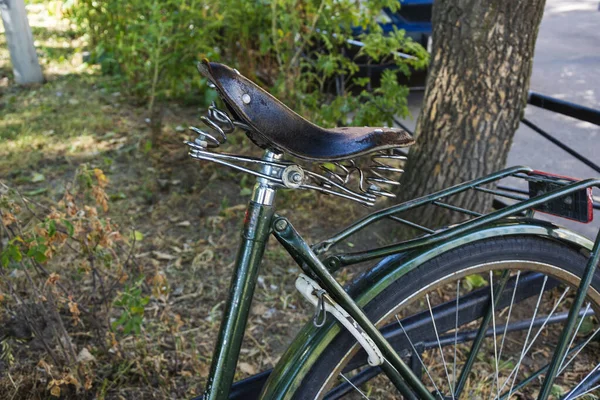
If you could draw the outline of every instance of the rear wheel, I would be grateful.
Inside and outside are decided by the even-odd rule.
[[[431,392],[442,398],[479,398],[483,399],[536,398],[544,378],[545,368],[550,362],[587,261],[587,255],[555,241],[534,237],[503,237],[472,243],[443,254],[421,265],[392,283],[364,307],[365,312],[381,328],[402,357],[414,370]],[[324,351],[303,380],[295,399],[336,398],[398,399],[401,395],[379,370],[368,366],[363,352],[349,333],[342,331]],[[570,349],[562,364],[550,398],[598,398],[600,394],[600,346],[597,340],[600,330],[597,318],[591,315],[600,309],[600,274],[596,273],[577,322],[575,335],[569,337]],[[482,332],[479,346],[475,345],[478,331]]]

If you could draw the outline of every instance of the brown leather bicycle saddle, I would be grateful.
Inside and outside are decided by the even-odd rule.
[[[212,82],[234,116],[252,128],[247,135],[260,147],[273,149],[305,159],[314,160],[342,160],[379,150],[409,146],[415,142],[405,130],[395,128],[343,127],[324,129],[308,121],[290,109],[266,91],[236,71],[222,64],[209,62],[205,60],[197,65],[199,71]]]

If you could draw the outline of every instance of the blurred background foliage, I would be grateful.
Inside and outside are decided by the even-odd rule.
[[[427,64],[427,52],[400,32],[385,36],[377,22],[383,7],[398,7],[398,0],[374,1],[361,6],[355,1],[127,0],[71,0],[63,1],[27,0],[28,15],[46,84],[29,87],[15,86],[5,36],[0,33],[0,398],[41,399],[190,398],[202,392],[233,266],[239,225],[254,182],[247,175],[189,159],[183,141],[191,137],[184,127],[198,123],[198,113],[217,97],[196,72],[195,63],[204,57],[233,66],[312,121],[325,125],[385,123],[393,115],[407,115],[405,76]],[[312,313],[312,307],[303,303],[294,286],[297,266],[273,240],[267,248],[240,361],[239,379],[274,366],[288,343]],[[362,207],[308,191],[282,191],[278,196],[278,211],[291,218],[309,241],[333,233],[340,225],[367,213]],[[228,137],[228,152],[258,156],[260,152],[243,134]],[[361,63],[395,64],[397,68],[378,77],[372,87]],[[364,41],[362,51],[347,44],[349,38]],[[340,282],[346,282],[358,271],[342,272]],[[413,59],[396,58],[391,51],[410,53]],[[160,121],[157,135],[155,128],[156,115]]]
[[[204,90],[206,83],[195,70],[195,61],[203,58],[228,64],[264,87],[291,107],[313,121],[326,125],[354,123],[360,125],[390,123],[393,115],[407,116],[406,104],[407,88],[398,82],[398,74],[390,70],[383,73],[380,88],[374,91],[365,90],[369,80],[361,76],[359,62],[394,63],[401,75],[409,75],[412,70],[424,68],[428,60],[428,53],[400,30],[385,36],[377,22],[383,8],[397,9],[400,4],[397,0],[380,0],[360,2],[352,0],[317,0],[307,1],[287,0],[255,1],[233,0],[132,0],[125,2],[114,0],[73,0],[65,3],[63,10],[80,32],[86,34],[91,52],[90,61],[101,65],[103,73],[114,77],[112,81],[152,110],[163,101],[177,99],[206,105],[214,100],[215,92]],[[350,49],[347,39],[358,39],[366,44],[357,54]],[[393,50],[415,55],[412,59],[400,58]],[[340,76],[344,90],[340,91]]]

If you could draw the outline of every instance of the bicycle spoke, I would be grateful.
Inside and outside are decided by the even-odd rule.
[[[363,398],[369,400],[369,397],[367,396],[356,386],[343,374],[340,373],[340,376],[350,384]]]
[[[544,321],[530,343],[529,344],[526,349],[524,355],[526,355],[533,346],[535,342],[560,304],[570,289],[568,286],[564,291],[559,299],[555,303],[553,308]],[[512,385],[514,385],[514,383],[518,374],[518,368],[512,371],[507,380],[511,377],[514,372],[515,374]],[[519,366],[525,356],[519,360]],[[506,383],[505,380],[505,384],[500,388],[500,392],[504,387]],[[510,399],[510,393],[508,397]]]
[[[438,345],[442,360],[446,375],[449,387],[451,391],[452,397],[453,400],[455,399],[454,394],[454,389],[452,386],[449,375],[442,347],[439,338],[439,336],[436,325],[429,297],[429,294],[426,294],[426,298],[430,313],[432,322]]]
[[[497,383],[499,378],[498,354],[497,349],[496,321],[495,320],[495,312],[494,308],[495,302],[493,286],[493,271],[491,270],[489,271],[490,279],[490,287],[492,320],[493,338],[494,348],[495,370],[495,375],[494,379],[496,383],[497,390],[497,394],[499,397],[499,384]],[[493,383],[490,389],[490,394],[493,390]]]
[[[457,349],[458,325],[459,300],[460,294],[460,279],[458,279],[456,286],[456,300],[455,323],[455,327],[454,348],[453,371],[453,383],[452,392],[453,394],[456,387],[456,371]]]
[[[588,343],[595,337],[598,332],[600,332],[600,327],[598,327],[590,337],[585,341],[583,345],[569,360],[565,366],[560,369],[558,374],[556,375],[560,375],[577,356]]]
[[[556,301],[553,308],[544,321],[544,322],[535,335],[525,351],[525,355],[527,354],[539,336],[558,307],[570,289],[570,287],[566,287],[560,298]],[[513,370],[515,374],[511,388],[515,381],[518,374],[518,369],[515,370],[517,371]],[[522,361],[522,358],[519,362],[519,366]],[[501,391],[504,386],[499,390]],[[510,393],[509,396],[510,399]],[[512,376],[512,371],[511,373]]]
[[[513,290],[509,307],[507,317],[502,335],[502,338],[498,358],[499,362],[501,360],[502,354],[504,347],[507,332],[511,316],[518,285],[521,272],[522,271],[518,270],[516,276],[515,284]],[[497,379],[496,384],[498,389],[497,394],[497,399],[499,397],[499,393],[501,390],[499,387],[500,384],[498,375],[496,378]],[[492,398],[492,391],[490,391],[490,395],[488,400]]]
[[[585,392],[578,395],[572,399],[570,400],[574,400],[583,396],[598,389],[600,389],[600,385],[598,385],[586,391]]]
[[[499,353],[499,360],[501,360],[501,358],[504,346],[507,331],[514,303],[516,293],[519,281],[519,279],[521,272],[522,271],[518,270],[516,276],[515,286],[514,286],[510,304],[508,312],[502,339],[500,348]]]
[[[437,393],[442,397],[444,397],[435,383],[428,369],[422,360],[412,341],[408,335],[401,322],[397,315],[394,316],[397,320],[401,328],[408,340],[411,347],[413,351],[413,353],[417,358],[423,367],[427,375],[431,381]]]
[[[505,387],[510,378],[512,374],[516,371],[515,376],[513,379],[509,392],[508,399],[510,399],[516,378],[519,369],[522,361],[526,353],[525,350],[533,326],[533,322],[537,314],[539,307],[544,291],[545,286],[548,278],[547,275],[544,278],[544,279],[534,312],[527,334],[525,339],[523,348],[517,364],[515,368],[507,378],[501,388],[500,391]]]
[[[576,329],[566,349],[570,349],[579,331],[582,324],[585,319],[585,316],[589,310],[591,303],[588,302],[588,303],[584,312]],[[559,374],[562,370],[562,367],[566,359],[568,352],[566,352],[559,366]]]
[[[460,374],[457,385],[453,393],[453,397],[460,398],[461,393],[467,381],[476,357],[486,336],[487,330],[492,318],[493,310],[496,305],[488,304],[488,308],[484,315],[475,338],[472,343],[469,355],[463,366],[463,368]],[[499,295],[496,300],[501,297],[507,282],[510,275],[510,269],[505,269],[500,280],[498,293]],[[544,287],[547,280],[546,276],[542,287]]]
[[[544,366],[535,372],[531,374],[525,379],[520,382],[512,389],[516,392],[523,388],[546,372],[549,368],[550,364],[549,363]],[[582,347],[583,347],[584,343],[581,343],[572,348],[568,353],[570,355],[574,353]],[[500,396],[500,400],[506,400],[509,392],[505,392]]]
[[[585,383],[587,379],[591,376],[600,368],[600,364],[598,364],[579,384],[564,397],[564,400],[572,400],[582,396],[583,394],[578,395],[575,397],[571,398],[571,394],[576,392],[579,387]]]

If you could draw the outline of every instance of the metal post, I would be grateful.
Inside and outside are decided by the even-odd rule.
[[[257,279],[259,267],[270,232],[271,223],[274,212],[273,205],[276,189],[272,188],[266,179],[259,178],[254,190],[251,202],[249,203],[245,218],[241,244],[238,252],[235,269],[232,279],[227,303],[225,309],[211,364],[211,368],[203,400],[224,400],[228,399],[234,377],[236,367]],[[273,161],[277,156],[267,151],[263,159],[267,161]],[[263,166],[263,173],[270,174],[271,166]]]
[[[14,75],[16,83],[20,85],[38,83],[42,83],[44,79],[33,42],[33,38],[27,17],[24,0],[0,0],[0,9],[13,68]]]

